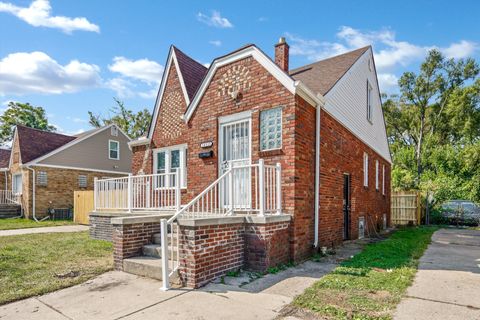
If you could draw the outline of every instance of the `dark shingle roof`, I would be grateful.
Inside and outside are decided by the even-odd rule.
[[[9,166],[9,162],[11,151],[6,149],[0,149],[0,168],[6,168]]]
[[[371,47],[369,46],[362,48],[316,62],[296,69],[290,70],[289,74],[294,79],[302,82],[313,91],[322,95],[326,95],[359,58],[363,54]]]
[[[22,163],[27,163],[48,153],[66,144],[71,141],[77,139],[74,137],[56,133],[44,131],[23,126],[17,125],[17,135],[19,142]]]
[[[177,60],[183,79],[189,99],[192,99],[197,89],[200,85],[207,72],[208,69],[204,66],[191,58],[174,46],[173,47]]]

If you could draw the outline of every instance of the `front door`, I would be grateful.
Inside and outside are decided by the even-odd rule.
[[[343,214],[344,218],[343,231],[343,239],[346,240],[350,239],[350,185],[350,175],[348,174],[344,174],[343,177]]]
[[[220,124],[219,141],[220,148],[219,157],[219,161],[220,175],[224,174],[230,167],[237,167],[233,173],[233,200],[229,196],[229,188],[230,184],[228,176],[225,183],[222,187],[222,203],[224,207],[231,208],[232,204],[234,209],[249,209],[251,205],[250,167],[242,167],[250,164],[251,160],[251,125],[250,118],[245,118]]]

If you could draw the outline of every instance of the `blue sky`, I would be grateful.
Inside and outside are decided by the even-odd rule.
[[[51,123],[57,126],[60,132],[72,134],[89,129],[87,110],[106,115],[114,104],[113,97],[119,97],[134,111],[145,107],[152,110],[169,46],[174,44],[197,61],[207,64],[217,57],[248,43],[255,43],[268,54],[273,55],[273,44],[284,35],[291,47],[290,64],[292,68],[369,44],[373,44],[381,89],[386,92],[395,92],[396,79],[405,71],[415,71],[429,48],[439,48],[446,56],[459,58],[468,57],[480,58],[480,1],[394,1],[272,1],[146,1],[94,1],[0,0],[0,111],[5,108],[8,101],[30,102],[46,109]]]

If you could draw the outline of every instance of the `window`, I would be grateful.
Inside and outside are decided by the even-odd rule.
[[[121,159],[120,158],[119,142],[114,140],[109,140],[109,159],[117,160]]]
[[[46,186],[47,184],[47,172],[43,171],[39,171],[36,173],[36,177],[37,185],[42,186]]]
[[[370,122],[372,122],[372,87],[367,79],[367,120]]]
[[[377,159],[375,163],[376,167],[376,190],[379,190],[379,163]]]
[[[382,168],[382,194],[385,195],[385,165],[383,165]]]
[[[22,194],[22,175],[21,173],[19,174],[14,174],[13,176],[12,189],[13,193],[18,194]]]
[[[363,165],[364,177],[364,186],[367,187],[368,187],[368,154],[366,153],[364,153],[364,161]]]
[[[260,114],[260,148],[262,151],[276,149],[280,149],[282,146],[282,107],[278,107],[273,109],[262,111]]]
[[[179,168],[180,174],[181,188],[186,188],[187,183],[186,174],[186,165],[187,145],[179,145],[175,146],[164,148],[154,150],[154,173],[160,174],[164,174],[173,173]],[[175,186],[175,181],[176,180],[172,179],[173,175],[167,175],[165,178],[159,177],[159,181],[157,181],[157,186],[162,187],[168,187]]]
[[[86,188],[87,186],[87,176],[85,175],[79,175],[78,178],[78,186],[81,188]]]
[[[118,129],[114,124],[111,128],[111,135],[114,136],[118,136]]]

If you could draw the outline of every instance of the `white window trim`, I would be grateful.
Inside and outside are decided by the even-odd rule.
[[[120,160],[120,142],[116,140],[113,140],[109,139],[108,146],[108,158],[111,160]],[[111,152],[110,146],[111,142],[115,142],[117,145],[117,158],[112,158],[110,155],[110,150]]]
[[[371,123],[373,123],[373,118],[372,101],[372,95],[373,87],[371,86],[369,81],[367,80],[367,120]]]
[[[152,150],[153,158],[153,169],[152,171],[155,175],[157,172],[157,163],[158,159],[157,154],[161,152],[165,152],[165,174],[172,173],[170,163],[171,159],[170,152],[173,150],[180,150],[180,174],[181,188],[186,190],[187,186],[187,165],[186,160],[187,144],[180,144],[178,145],[170,146],[161,148],[157,148]]]
[[[385,195],[385,165],[383,165],[382,168],[382,195]]]
[[[363,178],[364,182],[363,183],[364,187],[368,187],[368,161],[369,163],[368,154],[366,153],[364,153],[363,158],[363,163],[364,179]]]
[[[283,146],[283,106],[279,106],[268,109],[262,110],[260,111],[259,122],[259,130],[260,128],[259,137],[259,141],[260,145],[259,148],[261,152],[266,152],[276,150],[281,150]],[[274,109],[279,109],[280,111],[281,132],[280,141],[280,146],[278,147],[267,149],[261,149],[261,138],[262,140],[261,133],[261,113],[265,111],[276,110]]]
[[[378,192],[379,188],[379,162],[380,161],[376,160],[376,189]]]
[[[22,173],[17,173],[12,175],[12,192],[15,193],[16,185],[17,187],[16,181],[16,177],[19,176],[20,176],[20,190],[15,194],[22,194],[23,192],[23,177]]]

